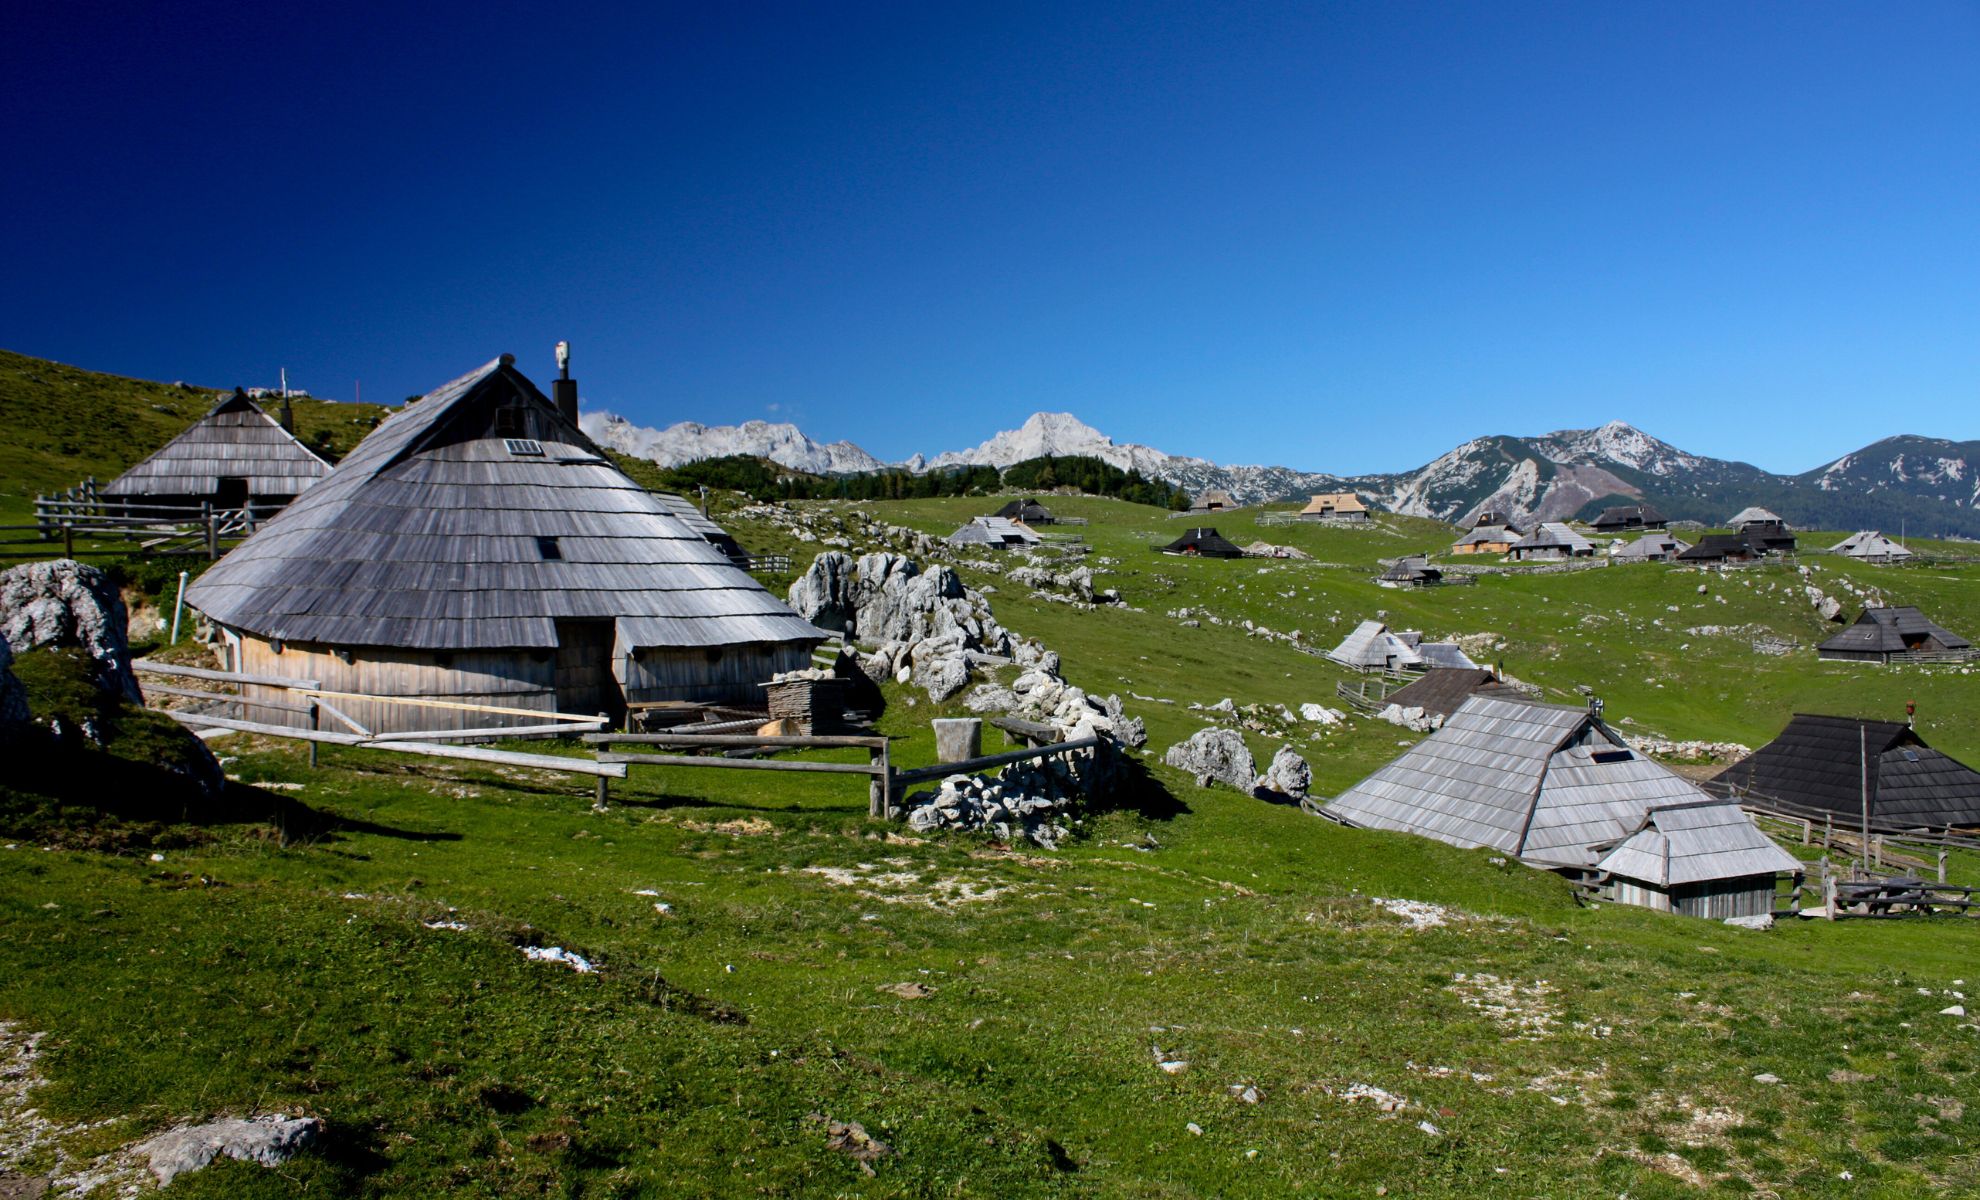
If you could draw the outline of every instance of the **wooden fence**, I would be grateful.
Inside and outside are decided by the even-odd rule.
[[[49,557],[56,541],[61,543],[63,557],[136,554],[187,554],[218,558],[224,546],[247,536],[282,508],[274,504],[250,504],[237,508],[217,508],[212,505],[176,506],[103,499],[89,482],[60,496],[36,496],[34,525],[0,526],[0,534],[28,534],[28,538],[8,537],[0,540],[0,558]]]

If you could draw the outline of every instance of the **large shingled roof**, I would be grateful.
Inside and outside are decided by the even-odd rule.
[[[1829,814],[1852,826],[1861,820],[1866,778],[1873,826],[1890,830],[1980,826],[1980,773],[1926,745],[1914,729],[1900,722],[1797,713],[1777,738],[1719,774],[1707,786],[1714,794],[1750,798],[1761,805],[1817,816]]]
[[[1651,809],[1639,829],[1604,853],[1595,865],[1598,871],[1667,888],[1718,880],[1805,871],[1803,864],[1767,837],[1736,803],[1709,801]]]
[[[826,635],[801,619],[655,496],[625,476],[504,356],[433,391],[390,417],[328,475],[202,576],[188,591],[188,601],[217,622],[264,637],[302,643],[437,650],[556,647],[559,619],[612,619],[620,647],[698,647],[822,640]],[[505,415],[526,438],[495,432]]]
[[[1902,653],[1928,638],[1945,649],[1963,649],[1972,645],[1968,640],[1938,626],[1914,606],[1892,606],[1864,609],[1852,624],[1820,643],[1817,649],[1861,653]]]
[[[1610,844],[1638,830],[1652,808],[1704,800],[1708,797],[1663,767],[1630,750],[1598,717],[1584,709],[1473,695],[1454,712],[1441,729],[1324,806],[1327,814],[1350,825],[1414,833],[1462,847],[1486,847],[1543,865],[1578,866],[1593,863],[1597,846]]]
[[[212,496],[219,491],[221,478],[245,478],[249,497],[294,497],[328,474],[330,466],[239,390],[219,400],[207,414],[158,450],[101,488],[104,495],[132,501],[147,496],[172,497]]]

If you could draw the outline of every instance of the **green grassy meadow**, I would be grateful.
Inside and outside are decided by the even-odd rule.
[[[243,735],[213,743],[234,783],[223,806],[126,820],[114,838],[0,837],[0,1023],[44,1034],[31,1103],[61,1129],[13,1157],[0,1119],[0,1184],[71,1168],[172,1125],[229,1113],[313,1113],[328,1123],[322,1146],[274,1170],[227,1161],[173,1183],[169,1196],[1465,1197],[1960,1196],[1980,1190],[1980,1021],[1940,1014],[1980,988],[1980,927],[1960,920],[1792,922],[1765,933],[1576,899],[1560,878],[1413,837],[1356,831],[1190,779],[1159,764],[1162,751],[1206,723],[1187,704],[1334,705],[1344,670],[1242,627],[1247,620],[1326,649],[1366,616],[1436,636],[1492,634],[1489,658],[1565,703],[1592,687],[1624,730],[1760,745],[1797,709],[1894,716],[1912,699],[1929,742],[1980,762],[1974,676],[1943,668],[1888,671],[1817,663],[1811,646],[1825,631],[1790,569],[1712,573],[1648,564],[1403,593],[1374,585],[1380,560],[1449,544],[1447,526],[1386,516],[1371,530],[1256,526],[1248,509],[1212,521],[1233,541],[1297,545],[1316,561],[1193,561],[1151,553],[1192,521],[1116,501],[1062,497],[1052,507],[1087,518],[1088,563],[1125,606],[1082,612],[965,565],[1004,625],[1060,651],[1068,680],[1121,695],[1150,728],[1140,781],[1054,854],[962,836],[921,838],[867,818],[863,778],[641,768],[594,814],[588,779],[326,746],[314,770],[300,745]],[[1980,627],[1980,566],[1875,568],[1806,555],[1814,580],[1833,594],[1847,578],[1969,634]],[[1331,795],[1417,738],[1359,718],[1331,733],[1300,722],[1246,734],[1260,760],[1290,740]],[[962,711],[891,684],[882,724],[900,766],[934,761],[928,718]],[[939,535],[1002,501],[958,499],[860,504],[877,518]],[[819,548],[735,510],[717,514],[750,549],[810,558]],[[1440,905],[1443,924],[1418,927],[1374,898]],[[584,955],[591,973],[524,957],[546,945]],[[857,1123],[884,1148],[832,1137],[829,1122]],[[1758,654],[1753,630],[1796,643],[1789,655]],[[1953,880],[1980,886],[1980,859],[1957,855]],[[1183,606],[1225,622],[1181,627]]]

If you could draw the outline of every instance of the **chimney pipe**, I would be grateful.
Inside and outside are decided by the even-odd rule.
[[[560,375],[553,383],[553,399],[561,415],[575,427],[578,421],[578,396],[576,383],[570,376],[569,368],[570,348],[568,341],[561,341],[556,344],[556,358]]]

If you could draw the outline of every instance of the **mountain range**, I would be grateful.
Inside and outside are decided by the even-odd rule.
[[[736,453],[763,457],[794,469],[825,474],[904,468],[917,473],[966,465],[1007,466],[1036,457],[1088,455],[1196,493],[1221,488],[1247,504],[1298,497],[1310,492],[1352,490],[1388,511],[1458,522],[1485,508],[1506,511],[1534,521],[1591,516],[1604,506],[1648,501],[1673,519],[1716,525],[1743,506],[1762,505],[1803,528],[1879,528],[1980,538],[1980,441],[1959,442],[1909,435],[1888,438],[1799,475],[1777,475],[1750,464],[1690,454],[1618,420],[1593,429],[1559,431],[1535,437],[1496,435],[1469,440],[1412,472],[1348,476],[1276,466],[1227,465],[1114,440],[1068,413],[1035,413],[1016,429],[999,432],[977,446],[888,464],[848,441],[820,444],[793,425],[751,421],[738,426],[706,426],[686,421],[660,430],[640,427],[604,411],[585,415],[584,430],[603,445],[669,466]]]

